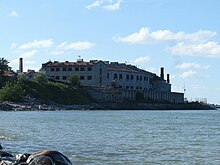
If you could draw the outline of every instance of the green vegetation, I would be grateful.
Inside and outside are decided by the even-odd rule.
[[[68,80],[72,86],[79,87],[80,85],[80,81],[78,76],[70,76],[68,79]]]
[[[0,90],[0,100],[3,101],[15,101],[17,102],[24,101],[24,100],[26,93],[24,89],[19,82],[10,82],[8,81],[5,86],[1,89]]]
[[[60,83],[55,82],[41,83],[34,81],[30,81],[26,80],[22,85],[23,85],[23,87],[27,92],[30,96],[43,100],[42,102],[48,103],[46,102],[52,102],[62,104],[83,104],[90,103],[90,98],[89,96],[84,89],[80,88],[78,89],[74,89],[67,85]]]
[[[39,71],[41,72],[37,72],[34,77],[34,81],[42,84],[47,84],[48,82],[47,76],[46,73]]]

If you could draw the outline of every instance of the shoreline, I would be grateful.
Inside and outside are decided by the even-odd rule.
[[[81,104],[66,105],[60,104],[50,104],[30,103],[23,103],[7,102],[3,102],[1,103],[0,104],[0,111],[46,111],[67,110],[215,110],[217,109],[213,106],[207,104],[195,103],[174,104],[150,103],[120,103],[122,104],[116,103],[101,103]]]

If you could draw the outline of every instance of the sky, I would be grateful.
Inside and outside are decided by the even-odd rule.
[[[219,8],[220,4],[220,0],[109,0],[21,0],[0,0],[0,56],[10,61],[10,65],[15,72],[18,68],[18,60],[20,56],[24,58],[24,70],[31,69],[40,70],[42,63],[49,61],[76,61],[79,56],[85,61],[94,60],[116,61],[133,65],[159,75],[160,67],[165,67],[165,74],[169,73],[171,78],[172,87],[172,91],[179,92],[185,92],[185,96],[190,100],[194,100],[198,98],[207,98],[209,103],[220,104],[220,39],[220,12]]]

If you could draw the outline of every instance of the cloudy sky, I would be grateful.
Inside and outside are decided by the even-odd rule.
[[[41,64],[50,60],[69,61],[75,61],[79,55],[85,60],[95,59],[124,62],[135,65],[139,67],[158,74],[161,66],[165,67],[165,72],[171,74],[172,91],[183,92],[184,85],[186,89],[186,96],[189,100],[197,98],[207,98],[210,103],[220,103],[220,20],[220,0],[109,0],[31,0],[0,0],[0,52],[1,56],[9,60],[11,65],[14,70],[18,70],[18,58],[23,56],[25,64],[25,69],[39,69]]]

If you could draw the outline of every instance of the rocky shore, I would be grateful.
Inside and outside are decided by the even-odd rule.
[[[61,153],[57,151],[44,150],[35,152],[36,153],[27,153],[19,154],[15,155],[15,156],[8,152],[3,150],[3,148],[0,144],[0,165],[72,165],[72,163],[66,156]]]
[[[0,110],[5,111],[33,111],[40,110],[44,111],[51,110],[49,111],[60,110],[211,110],[215,109],[215,106],[210,105],[206,104],[196,103],[173,104],[152,103],[100,103],[82,104],[84,105],[78,104],[70,105],[56,104],[52,103],[50,104],[30,103],[21,103],[7,102],[3,102],[1,103],[0,104]]]

